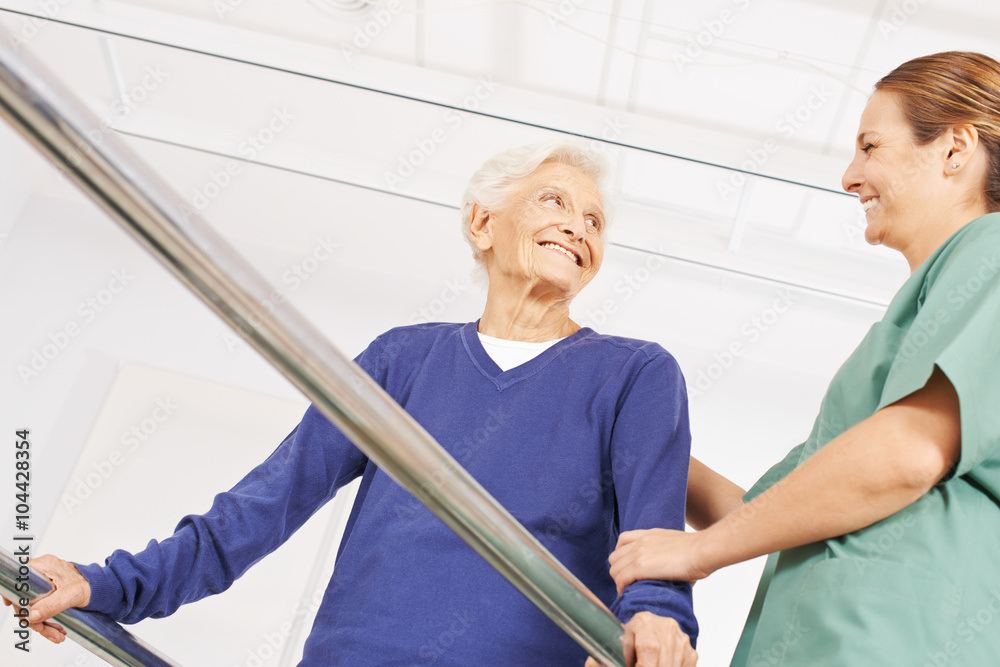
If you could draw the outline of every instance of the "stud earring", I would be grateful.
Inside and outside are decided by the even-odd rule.
[[[961,163],[957,163],[957,162],[951,165],[953,169],[958,169],[961,165]]]

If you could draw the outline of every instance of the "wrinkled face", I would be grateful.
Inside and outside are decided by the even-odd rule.
[[[485,255],[491,285],[508,280],[512,284],[526,284],[552,290],[573,298],[596,275],[603,259],[603,235],[605,220],[602,202],[595,183],[591,178],[574,168],[557,162],[547,162],[518,182],[502,208],[490,213],[489,248]]]
[[[842,185],[846,191],[858,194],[865,210],[867,223],[865,238],[870,244],[882,244],[898,249],[904,246],[916,230],[934,221],[927,219],[930,211],[936,211],[947,151],[940,139],[922,147],[915,143],[910,126],[904,118],[896,97],[893,93],[875,92],[862,113],[854,158],[844,175]]]

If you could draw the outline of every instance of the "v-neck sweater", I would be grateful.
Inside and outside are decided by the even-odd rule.
[[[506,373],[486,353],[472,324],[422,324],[394,329],[379,337],[355,360],[624,623],[640,610],[673,617],[695,642],[698,635],[689,583],[640,580],[617,596],[607,560],[621,531],[657,527],[683,530],[690,439],[685,384],[675,359],[658,344],[580,330]],[[341,665],[582,665],[585,652],[427,509],[359,451],[312,406],[275,452],[229,491],[218,495],[207,514],[184,517],[173,535],[134,555],[118,550],[102,565],[79,566],[92,588],[90,607],[124,622],[171,614],[179,605],[224,590],[251,565],[278,547],[348,481],[363,477],[337,557],[336,565],[306,645],[300,666]]]

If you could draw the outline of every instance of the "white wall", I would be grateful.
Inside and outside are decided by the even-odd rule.
[[[0,246],[6,237],[21,211],[30,193],[26,175],[23,171],[15,149],[15,140],[9,127],[5,125],[0,129],[0,201],[4,202],[4,206],[0,208]]]

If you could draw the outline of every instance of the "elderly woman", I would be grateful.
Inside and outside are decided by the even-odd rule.
[[[1000,63],[980,54],[950,52],[919,58],[903,64],[878,82],[861,118],[855,155],[843,178],[844,189],[858,195],[867,217],[866,239],[903,252],[912,272],[886,311],[832,380],[810,437],[756,483],[743,506],[726,481],[699,466],[692,468],[692,495],[712,508],[698,511],[711,526],[695,534],[657,530],[624,533],[612,558],[612,573],[620,589],[647,577],[696,581],[729,564],[771,553],[732,666],[898,665],[927,666],[997,665],[1000,654],[1000,411],[1000,171]]]
[[[598,334],[571,321],[569,305],[601,268],[606,221],[600,189],[606,170],[600,155],[577,143],[548,143],[510,150],[489,160],[473,177],[462,206],[463,230],[490,280],[482,319],[468,324],[420,324],[381,334],[356,361],[438,440],[496,498],[627,624],[624,644],[629,662],[653,666],[694,665],[696,629],[689,583],[638,581],[618,595],[606,562],[621,530],[660,527],[683,528],[689,445],[685,384],[675,360],[657,344]],[[219,494],[207,514],[184,518],[172,536],[134,555],[117,550],[104,565],[72,565],[47,556],[33,563],[57,584],[56,593],[34,605],[30,620],[48,639],[60,640],[62,635],[43,621],[67,606],[85,606],[127,623],[172,613],[180,605],[226,589],[255,562],[278,547],[344,484],[362,478],[330,584],[305,647],[301,665],[583,665],[585,653],[443,524],[369,460],[312,407],[298,426],[268,459],[226,493]]]

